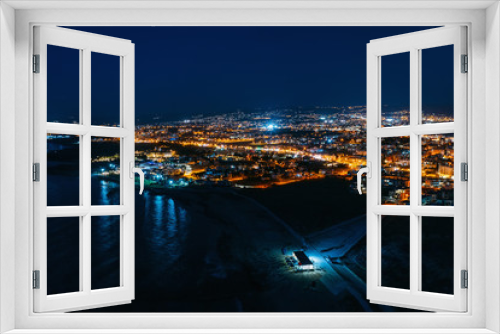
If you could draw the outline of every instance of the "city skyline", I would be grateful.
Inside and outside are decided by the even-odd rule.
[[[70,28],[109,36],[130,39],[136,46],[136,119],[138,124],[179,120],[198,114],[222,114],[240,111],[247,112],[280,108],[313,107],[340,107],[366,104],[366,45],[370,40],[431,28],[427,27],[72,27]],[[96,55],[92,72],[93,82],[92,101],[93,119],[102,124],[112,124],[117,122],[116,111],[118,107],[117,61],[111,56]],[[77,76],[77,58],[66,57],[55,55],[51,61],[64,71],[54,73],[49,79],[49,89],[51,82],[65,82],[57,87],[62,94],[49,103],[57,121],[64,122],[76,122],[75,116],[72,120],[65,119],[70,99],[76,100],[78,96],[75,85],[68,85],[68,76]],[[409,73],[400,70],[407,67],[404,58],[396,57],[390,62],[394,70],[386,71],[384,103],[396,107],[405,107],[407,103]],[[442,62],[425,62],[427,77],[425,102],[432,107],[449,110],[452,103],[453,92],[441,88],[451,86],[441,80],[450,76],[443,75]],[[443,52],[438,50],[434,58],[438,58]],[[441,90],[434,89],[438,83]],[[74,74],[69,74],[72,67]]]

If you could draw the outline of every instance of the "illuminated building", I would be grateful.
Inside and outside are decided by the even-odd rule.
[[[314,266],[312,262],[308,257],[303,251],[294,251],[293,254],[294,257],[297,261],[297,268],[300,270],[314,270]]]

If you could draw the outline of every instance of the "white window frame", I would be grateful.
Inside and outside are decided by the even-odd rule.
[[[467,105],[467,73],[462,73],[461,56],[467,54],[466,27],[457,25],[437,28],[369,41],[367,49],[367,164],[371,170],[367,179],[367,297],[373,303],[428,310],[443,310],[463,312],[467,309],[467,290],[462,288],[460,278],[461,270],[467,270],[467,182],[460,179],[461,163],[467,163],[467,129],[466,125]],[[453,294],[444,294],[422,291],[422,270],[421,219],[426,216],[431,217],[452,217],[454,221],[453,236]],[[421,108],[422,94],[422,50],[446,45],[453,45],[453,57],[447,60],[453,62],[454,121],[446,123],[423,124]],[[421,194],[422,143],[421,135],[450,134],[454,135],[454,206],[423,206]],[[381,92],[383,88],[381,79],[383,74],[382,57],[409,52],[410,92],[410,115],[409,124],[404,126],[382,127]],[[407,216],[409,220],[409,290],[382,286],[382,231],[381,222],[382,216]],[[410,205],[383,205],[381,196],[382,192],[382,160],[381,141],[385,138],[394,138],[401,136],[408,137],[410,146]]]
[[[135,164],[134,65],[134,44],[127,40],[114,38],[57,27],[34,26],[34,53],[39,56],[39,72],[33,76],[34,84],[34,162],[39,164],[39,181],[33,185],[34,199],[34,254],[33,259],[34,269],[39,271],[39,288],[34,290],[34,312],[71,311],[129,303],[134,299],[135,283],[134,231],[135,225],[135,203],[133,168]],[[79,269],[79,291],[51,295],[47,295],[47,219],[55,217],[76,217],[79,221],[80,250]],[[47,122],[47,108],[48,44],[78,50],[79,58],[79,73],[80,111],[79,124],[71,124]],[[79,136],[79,206],[47,206],[47,137],[48,133]],[[96,290],[91,288],[91,219],[98,216],[119,216],[119,232],[119,286]],[[92,51],[117,57],[119,62],[119,127],[91,125],[91,81]],[[116,138],[120,139],[120,205],[91,205],[91,141],[93,136]]]
[[[0,118],[0,206],[1,210],[0,291],[2,298],[0,303],[1,331],[16,329],[16,333],[34,332],[38,329],[63,329],[65,333],[84,328],[96,333],[109,329],[133,329],[129,333],[144,333],[146,328],[170,328],[170,333],[183,327],[197,332],[248,332],[249,327],[258,332],[280,332],[285,328],[295,332],[333,332],[337,329],[351,329],[349,332],[393,332],[431,333],[459,331],[466,333],[491,333],[500,331],[500,266],[498,261],[500,238],[498,223],[500,216],[500,177],[496,169],[500,162],[499,99],[497,93],[500,89],[500,14],[497,1],[439,1],[430,2],[398,1],[398,3],[381,1],[359,2],[340,1],[328,3],[312,1],[280,2],[240,2],[236,4],[214,2],[180,4],[176,2],[85,2],[6,1],[0,4],[0,71]],[[343,25],[429,25],[463,24],[468,25],[470,65],[468,106],[470,111],[468,122],[470,165],[470,179],[468,195],[471,200],[468,208],[470,247],[468,252],[470,275],[470,287],[468,291],[469,309],[468,313],[404,314],[370,314],[348,313],[308,314],[108,314],[34,314],[31,285],[32,224],[33,220],[31,171],[32,141],[32,78],[30,71],[33,24],[56,24],[61,25]],[[9,126],[15,128],[15,149],[8,135],[13,133]],[[14,201],[6,198],[12,195],[12,189],[16,189]],[[4,163],[15,159],[15,167]],[[20,9],[14,12],[10,5]],[[9,173],[15,171],[15,180]],[[98,10],[103,7],[115,10]],[[13,203],[15,210],[9,208]]]

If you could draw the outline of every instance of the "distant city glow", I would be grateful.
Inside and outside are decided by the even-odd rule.
[[[136,143],[148,144],[136,152],[136,162],[146,173],[146,187],[182,187],[212,185],[252,188],[260,188],[331,177],[348,180],[354,191],[354,177],[358,169],[366,164],[366,106],[351,106],[347,108],[330,108],[330,115],[320,114],[315,111],[274,110],[265,112],[237,113],[200,117],[157,125],[138,126],[136,130]],[[422,186],[422,205],[453,205],[453,139],[446,135],[422,136],[423,153]],[[382,180],[383,204],[409,205],[409,141],[401,137],[383,140]],[[106,168],[101,167],[99,172],[102,177],[116,177],[119,173],[119,153],[93,158],[92,163],[107,163]],[[405,124],[409,116],[409,111],[405,109],[384,115],[381,126],[396,126]],[[426,122],[452,122],[452,116],[431,114],[424,116]],[[99,142],[114,142],[115,138],[98,138]],[[57,140],[62,136],[50,135],[48,140]],[[278,127],[285,131],[274,132]]]

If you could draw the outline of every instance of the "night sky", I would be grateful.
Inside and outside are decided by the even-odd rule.
[[[136,118],[138,124],[182,119],[194,114],[217,114],[230,112],[287,107],[366,105],[366,44],[371,40],[425,29],[429,27],[71,27],[79,30],[127,39],[135,43],[136,61]],[[63,56],[64,52],[49,52],[49,120],[67,121],[72,106],[76,109],[78,100],[77,87],[77,56]],[[97,54],[92,56],[92,124],[115,123],[118,107],[118,57]],[[434,56],[437,60],[424,62],[424,104],[449,108],[453,97],[452,82],[451,65],[445,66],[438,59],[446,56],[446,50],[436,51]],[[409,71],[406,57],[394,57],[393,67],[383,67],[383,78],[386,89],[383,103],[398,106],[406,106],[408,101]]]

